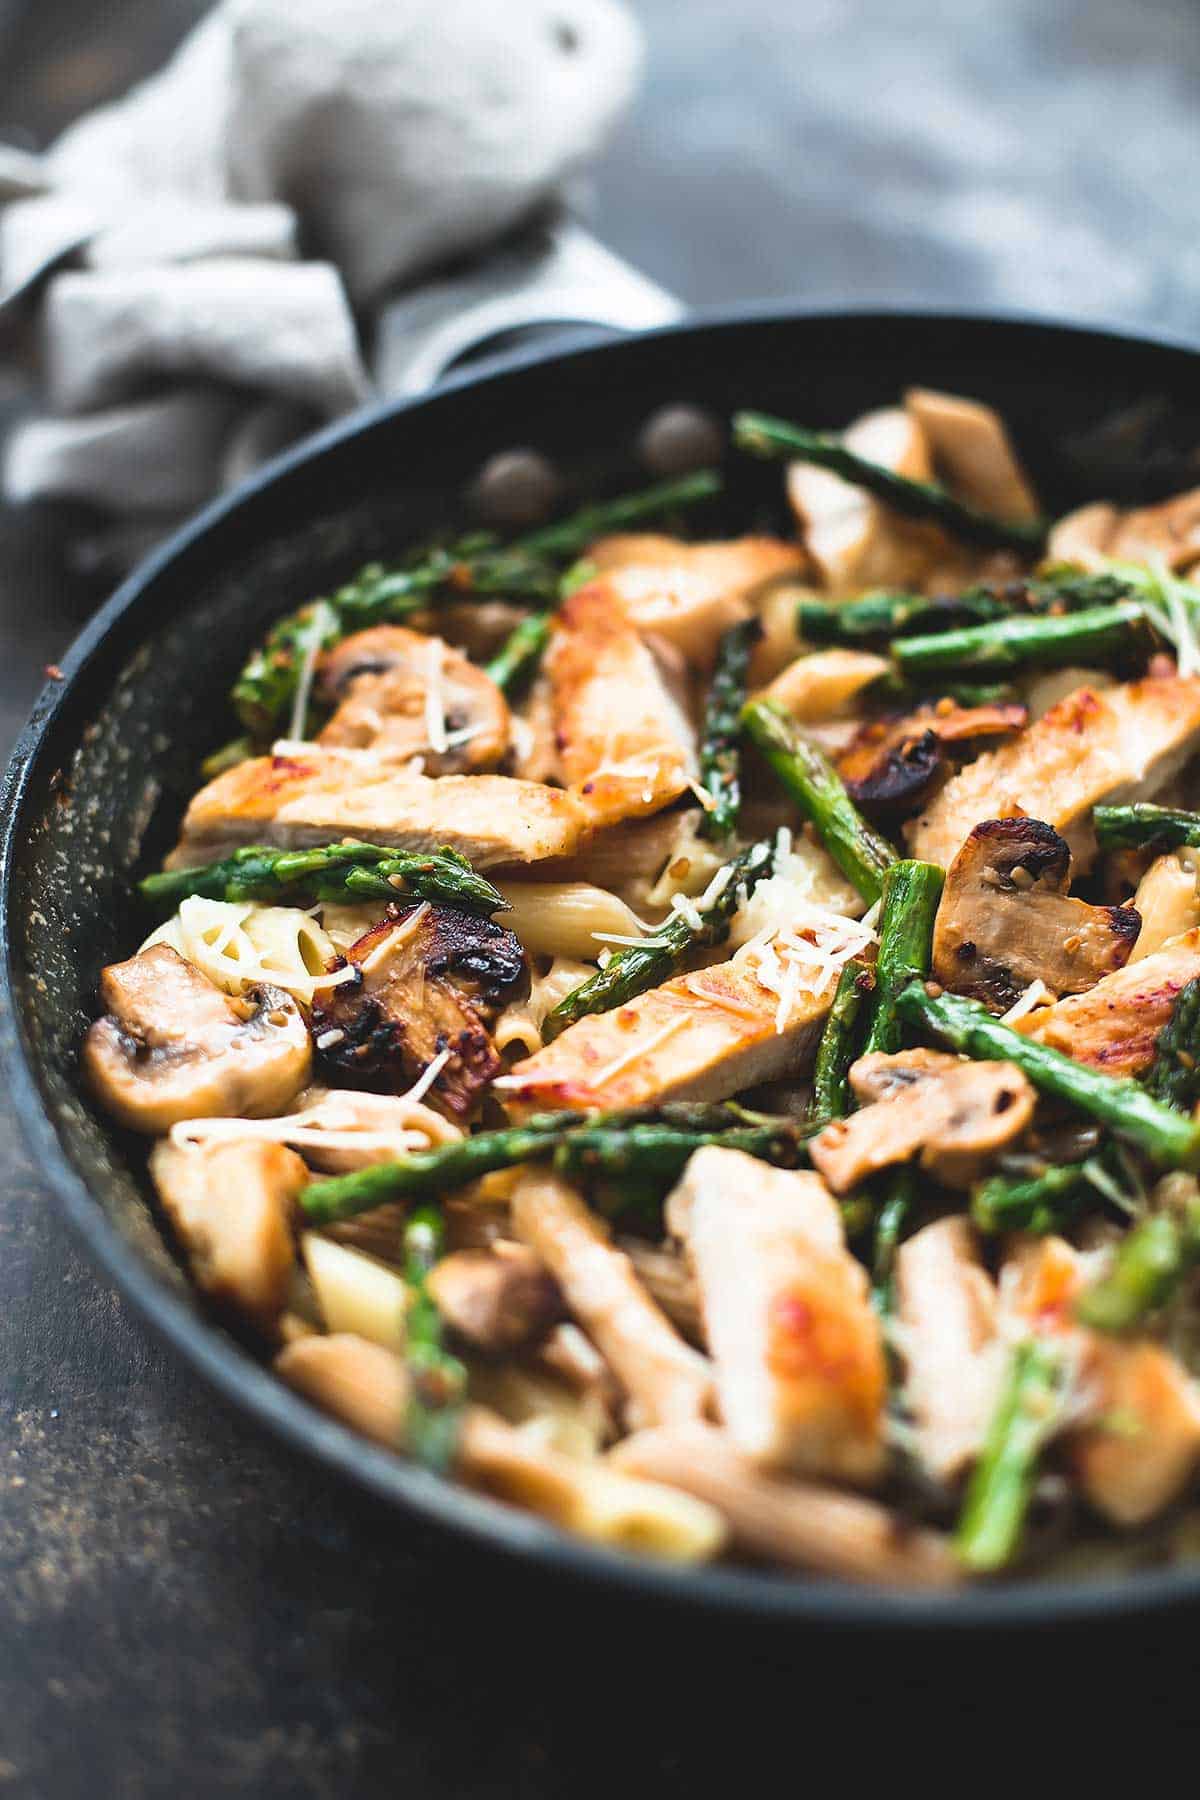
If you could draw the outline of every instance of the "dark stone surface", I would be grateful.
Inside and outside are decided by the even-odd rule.
[[[997,1717],[1037,1730],[1036,1692],[1057,1706],[1086,1678],[1089,1710],[1068,1728],[1085,1736],[1110,1695],[1124,1717],[1151,1709],[1160,1734],[1182,1709],[1189,1620],[1123,1638],[898,1650],[854,1639],[735,1635],[512,1575],[344,1492],[218,1407],[75,1255],[0,1103],[0,1787],[35,1795],[280,1794],[552,1797],[618,1791],[671,1794],[810,1777],[827,1739],[853,1780],[875,1749],[903,1768],[945,1706],[995,1743]],[[1188,0],[908,3],[879,0],[642,0],[651,41],[650,80],[628,130],[591,181],[600,233],[690,300],[703,303],[756,294],[967,301],[1110,315],[1186,333],[1195,329],[1194,154],[1200,25]],[[100,8],[0,0],[0,131],[35,142],[158,59],[200,8],[193,0],[112,0]],[[47,662],[59,655],[103,585],[80,564],[72,520],[51,510],[0,516],[0,743],[11,740]],[[0,371],[0,419],[22,405],[27,354],[10,336]],[[1013,1659],[1019,1659],[1022,1710],[1013,1720]]]

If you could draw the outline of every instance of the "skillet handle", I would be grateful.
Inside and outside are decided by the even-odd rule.
[[[571,218],[561,213],[538,223],[480,262],[388,302],[379,317],[374,360],[375,381],[382,394],[411,397],[429,390],[456,364],[492,352],[500,353],[533,332],[585,334],[641,330],[672,323],[684,315],[682,302],[608,250]]]

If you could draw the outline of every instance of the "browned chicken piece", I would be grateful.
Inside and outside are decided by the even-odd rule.
[[[392,1351],[351,1333],[310,1335],[288,1344],[275,1358],[274,1370],[282,1379],[315,1404],[374,1441],[395,1450],[402,1440],[409,1397],[409,1381],[404,1364]]]
[[[557,1283],[539,1257],[521,1245],[502,1241],[489,1248],[457,1251],[442,1259],[431,1272],[426,1284],[445,1323],[474,1347],[494,1355],[513,1351],[541,1338],[564,1313],[563,1298]]]
[[[625,613],[617,592],[605,581],[595,581],[573,593],[560,608],[544,663],[551,687],[562,776],[593,825],[600,826],[658,811],[684,793],[697,773],[694,734],[679,696],[671,690],[666,671]]]
[[[1115,1525],[1132,1527],[1146,1523],[1180,1495],[1200,1461],[1200,1393],[1180,1362],[1159,1344],[1147,1338],[1127,1340],[1083,1330],[1074,1324],[1073,1305],[1087,1277],[1085,1261],[1064,1239],[1048,1237],[1020,1242],[1001,1273],[1001,1304],[1040,1332],[1064,1334],[1078,1346],[1077,1396],[1068,1425],[1067,1452],[1080,1486],[1092,1505]]]
[[[1116,1076],[1140,1075],[1153,1061],[1158,1035],[1170,1018],[1180,990],[1200,973],[1200,929],[1193,929],[1155,952],[1105,977],[1084,994],[1071,995],[1016,1022],[1015,1029],[1098,1070]]]
[[[1197,869],[1187,852],[1183,856],[1173,851],[1156,858],[1139,882],[1131,904],[1141,920],[1140,930],[1130,961],[1138,961],[1161,949],[1172,939],[1200,924],[1200,894],[1197,883]]]
[[[512,1221],[518,1236],[536,1252],[560,1285],[570,1311],[596,1343],[629,1396],[629,1410],[640,1424],[677,1421],[702,1415],[711,1398],[711,1372],[704,1358],[684,1343],[635,1276],[628,1257],[613,1247],[606,1228],[570,1184],[550,1172],[530,1167],[517,1183],[512,1196]]]
[[[591,833],[583,807],[568,793],[538,784],[495,775],[430,778],[379,761],[369,754],[314,746],[300,754],[251,758],[212,780],[193,797],[185,816],[180,844],[168,860],[169,867],[189,867],[224,858],[247,843],[299,848],[335,843],[345,837],[411,850],[435,850],[447,846],[468,858],[478,868],[534,863],[575,853]]]
[[[994,409],[972,400],[927,389],[911,388],[904,395],[905,408],[920,427],[931,452],[936,474],[963,501],[1001,520],[1028,521],[1038,517],[1038,501],[1012,447],[1004,422]]]
[[[963,709],[948,698],[919,707],[906,716],[881,718],[864,723],[836,758],[838,771],[857,805],[889,819],[903,816],[928,800],[952,773],[951,745],[969,746],[984,739],[1011,737],[1025,726],[1028,716],[1025,707],[1014,702]]]
[[[781,1021],[779,996],[758,982],[753,959],[740,955],[692,974],[678,976],[608,1013],[585,1016],[502,1078],[500,1090],[507,1108],[517,1119],[544,1110],[628,1107],[667,1099],[720,1100],[758,1083],[801,1072],[809,1058],[832,1000],[832,986],[817,993],[799,991]]]
[[[295,1258],[293,1220],[297,1198],[310,1180],[301,1157],[280,1144],[250,1140],[178,1147],[163,1139],[152,1150],[148,1166],[168,1220],[185,1253],[196,1285],[214,1301],[231,1307],[265,1330],[273,1329],[286,1302]]]
[[[342,1081],[397,1093],[412,1084],[441,1052],[451,1052],[430,1090],[430,1100],[462,1118],[473,1111],[502,1063],[486,1027],[503,1006],[529,992],[529,974],[524,952],[514,934],[495,923],[438,903],[394,910],[348,949],[346,961],[361,970],[361,981],[324,988],[313,1009],[313,1035],[321,1055]]]
[[[552,785],[561,783],[562,773],[555,727],[553,694],[550,682],[544,673],[539,673],[532,683],[522,706],[510,723],[510,769],[514,776],[526,781]]]
[[[844,1194],[881,1169],[917,1157],[922,1167],[947,1186],[967,1187],[992,1160],[1026,1130],[1034,1113],[1035,1093],[1023,1074],[1012,1064],[1001,1062],[938,1063],[919,1058],[921,1052],[902,1052],[894,1057],[877,1052],[860,1059],[850,1070],[851,1085],[859,1098],[868,1102],[861,1111],[827,1125],[809,1144],[813,1163],[835,1193]]]
[[[1176,571],[1188,571],[1200,556],[1200,487],[1158,503],[1125,511],[1105,502],[1089,504],[1058,521],[1049,537],[1048,554],[1054,560],[1088,563],[1098,558],[1149,564],[1162,563]]]
[[[866,1273],[846,1249],[839,1210],[818,1175],[769,1168],[741,1152],[710,1146],[695,1152],[666,1206],[669,1228],[684,1240],[699,1283],[705,1327],[722,1419],[735,1444],[756,1462],[771,1467],[854,1482],[871,1481],[884,1461],[883,1425],[887,1378],[879,1323],[869,1301]]]
[[[262,984],[240,999],[230,999],[171,947],[157,944],[125,962],[107,967],[100,978],[100,999],[105,1013],[88,1028],[82,1051],[82,1067],[92,1091],[112,1116],[129,1129],[158,1136],[183,1119],[220,1116],[263,1117],[282,1112],[308,1082],[312,1062],[310,1034],[293,998],[280,989]]]
[[[800,656],[779,674],[760,696],[780,704],[799,722],[807,725],[854,719],[860,715],[866,695],[880,679],[890,674],[892,666],[886,658],[852,648],[834,647]]]
[[[986,821],[974,827],[950,868],[934,926],[933,978],[953,991],[974,997],[998,1012],[1007,1011],[1034,982],[1041,981],[1053,996],[1082,993],[1129,961],[1142,925],[1135,908],[1094,906],[1069,896],[1071,854],[1066,842],[1052,827],[1039,820],[1021,817]]]
[[[946,1588],[961,1580],[961,1568],[945,1536],[911,1524],[871,1499],[766,1473],[739,1450],[728,1433],[700,1422],[640,1432],[617,1445],[606,1460],[620,1469],[682,1489],[716,1508],[727,1522],[735,1546],[750,1555],[850,1580],[899,1587]]]
[[[806,560],[800,546],[769,537],[748,537],[732,541],[691,544],[656,534],[617,534],[596,541],[587,556],[612,587],[636,627],[672,645],[692,663],[703,667],[712,662],[721,633],[751,613],[752,603],[766,584],[803,570]]]
[[[488,675],[442,639],[390,624],[352,634],[323,656],[318,689],[322,700],[337,708],[317,738],[322,745],[372,750],[390,760],[405,761],[419,755],[425,775],[470,774],[496,768],[509,750],[509,711],[504,696]]]
[[[1084,688],[1065,698],[1013,741],[968,763],[940,792],[926,811],[905,828],[912,856],[948,867],[979,820],[1024,813],[1052,825],[1068,841],[1077,873],[1086,873],[1097,851],[1091,820],[1094,805],[1152,798],[1173,778],[1200,744],[1200,678],[1149,677],[1100,692]]]
[[[953,1481],[975,1460],[984,1440],[994,1410],[1003,1373],[1003,1350],[997,1331],[997,1291],[982,1264],[975,1234],[965,1217],[953,1214],[926,1225],[897,1248],[896,1283],[908,1406],[914,1417],[919,1455],[926,1469],[939,1481]]]

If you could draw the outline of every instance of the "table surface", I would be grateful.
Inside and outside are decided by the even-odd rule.
[[[683,1793],[736,1777],[761,1787],[803,1743],[841,1746],[859,1770],[871,1739],[894,1759],[912,1742],[927,1756],[948,1688],[958,1717],[992,1725],[997,1707],[985,1671],[1019,1656],[1023,1689],[1062,1704],[1063,1667],[1086,1674],[1092,1706],[1119,1677],[1121,1709],[1153,1707],[1156,1731],[1172,1722],[1186,1620],[1121,1643],[1024,1642],[963,1655],[953,1644],[906,1649],[828,1634],[741,1635],[498,1570],[419,1526],[353,1497],[222,1410],[76,1255],[0,1101],[0,1782],[34,1795],[210,1793],[544,1797],[605,1791]],[[764,295],[978,303],[1110,317],[1193,336],[1200,256],[1193,224],[1200,29],[1190,0],[1009,0],[908,0],[688,0],[640,0],[650,45],[649,80],[627,128],[589,179],[591,215],[599,234],[693,304]],[[202,8],[191,0],[109,0],[105,8],[0,0],[0,135],[35,143],[154,64]],[[41,677],[104,590],[78,522],[59,508],[0,514],[0,747],[12,739]],[[29,401],[12,343],[0,367],[0,425]],[[874,1723],[847,1743],[842,1701]]]

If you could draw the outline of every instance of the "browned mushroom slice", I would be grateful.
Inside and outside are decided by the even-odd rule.
[[[121,1125],[156,1136],[183,1119],[220,1116],[267,1117],[282,1111],[310,1079],[312,1041],[294,999],[280,989],[263,984],[239,999],[230,999],[170,946],[159,944],[103,971],[99,993],[106,1013],[89,1028],[82,1051],[83,1070],[94,1093]]]
[[[396,1093],[413,1083],[440,1054],[448,1053],[430,1092],[430,1099],[458,1117],[470,1114],[502,1064],[486,1026],[500,1008],[528,991],[528,967],[518,939],[503,927],[450,907],[425,903],[384,919],[349,949],[346,960],[360,970],[361,980],[326,989],[312,1016],[317,1047],[342,1082]]]
[[[847,1118],[834,1121],[810,1141],[810,1155],[815,1166],[835,1193],[845,1193],[885,1167],[918,1158],[922,1167],[942,1183],[955,1187],[967,1187],[990,1162],[1029,1127],[1036,1099],[1032,1087],[1014,1065],[1001,1062],[950,1062],[934,1053],[903,1052],[896,1056],[873,1054],[860,1059],[850,1070],[851,1084],[859,1098],[874,1098],[884,1083],[883,1097]]]
[[[273,1325],[285,1303],[295,1256],[292,1226],[293,1203],[310,1178],[301,1158],[281,1144],[250,1140],[179,1147],[165,1140],[156,1144],[148,1164],[165,1211],[186,1254],[195,1283],[215,1301],[233,1306],[264,1328]]]
[[[925,801],[952,769],[946,746],[1014,735],[1025,726],[1028,717],[1025,707],[1014,702],[966,709],[946,700],[923,706],[904,716],[882,718],[865,723],[837,759],[838,770],[852,797],[860,806],[893,816],[903,815]]]
[[[1031,984],[1040,980],[1054,995],[1084,992],[1130,959],[1142,922],[1134,907],[1093,906],[1068,896],[1071,855],[1066,841],[1048,824],[1024,817],[985,821],[975,826],[951,866],[936,919],[933,946],[933,970],[936,980],[955,991],[977,998],[998,1012],[1006,1011]]]
[[[322,663],[319,692],[337,708],[317,740],[328,746],[374,750],[396,761],[419,756],[427,775],[468,773],[495,768],[508,750],[510,722],[506,700],[490,677],[442,639],[392,625],[381,625],[353,634],[327,653]]]
[[[512,1351],[542,1337],[564,1314],[563,1297],[556,1281],[539,1257],[522,1245],[501,1241],[490,1248],[460,1250],[442,1259],[429,1275],[428,1288],[445,1322],[472,1345],[491,1354]]]

